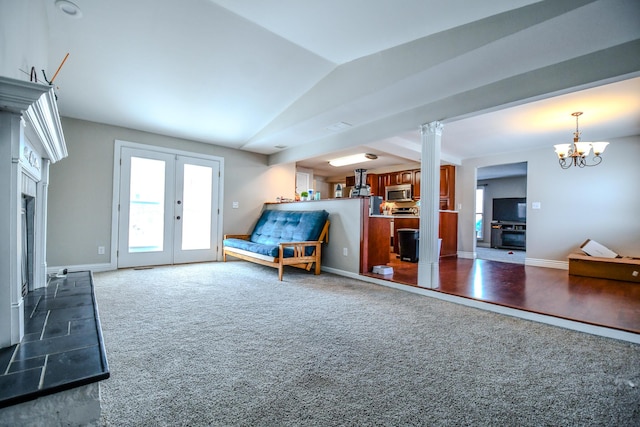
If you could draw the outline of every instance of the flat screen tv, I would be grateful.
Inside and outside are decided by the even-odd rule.
[[[504,222],[513,222],[526,223],[526,206],[527,208],[526,198],[493,198],[493,221]]]

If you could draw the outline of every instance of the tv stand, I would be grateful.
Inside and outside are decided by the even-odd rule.
[[[510,222],[491,222],[491,248],[526,250],[526,223]]]

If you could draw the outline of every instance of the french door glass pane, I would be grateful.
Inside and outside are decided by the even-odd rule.
[[[182,250],[211,249],[211,244],[210,238],[211,234],[212,178],[212,168],[208,167],[189,164],[184,164],[183,212],[182,233]]]
[[[164,242],[164,215],[165,193],[165,162],[161,160],[135,157],[131,157],[129,236],[128,249],[130,253],[137,252],[157,252],[163,250]]]

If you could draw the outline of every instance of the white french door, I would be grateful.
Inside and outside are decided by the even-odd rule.
[[[217,234],[219,217],[218,194],[220,165],[218,161],[128,147],[121,147],[118,234],[118,268],[209,261],[216,260]]]

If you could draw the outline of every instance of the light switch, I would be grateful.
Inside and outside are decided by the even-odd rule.
[[[532,209],[541,209],[541,203],[539,202],[532,202]]]
[[[237,201],[233,201],[232,204],[232,208],[235,209],[239,208],[239,202]]]

